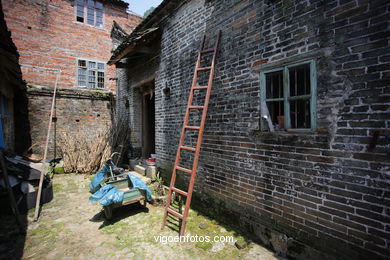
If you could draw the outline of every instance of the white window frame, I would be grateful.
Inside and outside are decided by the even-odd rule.
[[[77,23],[81,23],[98,28],[103,28],[104,26],[104,5],[102,1],[93,0],[74,0],[74,4],[75,20]],[[88,21],[88,2],[93,1],[94,5],[93,9],[94,17],[93,24],[89,24]],[[82,1],[83,7],[83,20],[82,22],[77,20],[78,16],[78,6]],[[101,10],[102,15],[101,18],[101,23],[99,26],[97,23],[97,10]],[[100,3],[102,7],[97,9],[96,4],[96,3]]]
[[[80,88],[97,89],[106,89],[106,65],[104,61],[82,58],[77,58],[76,63],[76,76],[77,74],[76,81],[76,86]],[[94,71],[95,73],[94,78],[95,76],[94,87],[91,87],[90,84],[89,77],[90,77],[89,73],[90,71]],[[103,75],[103,87],[99,87],[99,83],[98,78],[99,72],[104,74]],[[80,80],[80,76],[85,76],[84,85],[79,84]],[[84,67],[79,67],[80,61],[85,61],[86,66]],[[84,75],[80,75],[80,70],[78,69],[85,69],[86,74]],[[89,63],[94,63],[96,64],[95,68],[89,68]],[[99,69],[99,64],[103,64],[103,69]]]

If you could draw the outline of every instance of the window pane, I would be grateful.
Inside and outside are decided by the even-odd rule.
[[[102,17],[96,17],[96,26],[99,27],[103,27],[103,21]]]
[[[82,2],[81,3],[80,5],[78,2],[77,6],[76,11],[77,9],[76,21],[83,22],[84,22],[84,6]]]
[[[97,77],[98,75],[97,81],[98,79],[98,88],[104,88],[104,72],[98,72]]]
[[[95,1],[93,0],[88,0],[88,6],[90,6],[94,7],[95,3]]]
[[[84,4],[84,0],[77,0],[77,2],[76,0],[77,4],[82,5]]]
[[[96,10],[96,26],[101,27],[103,27],[103,12],[100,10]]]
[[[310,112],[310,100],[308,99],[300,99],[302,100],[298,100],[290,101],[290,110],[291,128],[311,128]]]
[[[96,69],[96,62],[93,62],[89,61],[88,64],[88,68],[91,69]]]
[[[86,73],[86,69],[84,68],[79,68],[78,71],[79,76],[80,75],[84,75],[85,77]]]
[[[87,17],[87,23],[91,25],[94,25],[94,9],[92,8],[88,8]]]
[[[284,102],[282,101],[279,101],[275,102],[267,102],[267,106],[270,116],[270,117],[276,131],[277,130],[284,129]]]
[[[101,2],[97,1],[96,0],[95,7],[98,9],[103,9],[103,4]]]
[[[86,82],[84,81],[80,81],[79,79],[78,84],[78,86],[81,87],[86,87]]]
[[[278,72],[268,73],[266,75],[266,97],[267,99],[274,98],[283,98],[283,71],[276,71]]]
[[[310,94],[310,64],[304,64],[306,65],[296,66],[298,67],[289,68],[290,93],[290,96],[295,96],[306,95]]]
[[[78,66],[81,67],[86,67],[86,61],[84,60],[78,60]]]
[[[104,64],[102,63],[98,63],[98,69],[100,70],[104,70]]]

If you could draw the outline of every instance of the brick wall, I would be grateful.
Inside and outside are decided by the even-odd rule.
[[[122,7],[108,3],[104,3],[104,15],[103,28],[98,28],[76,21],[73,1],[67,0],[56,0],[52,1],[42,0],[2,0],[6,20],[9,28],[12,33],[12,38],[20,54],[20,61],[22,65],[23,77],[27,82],[41,85],[54,86],[55,76],[51,73],[30,68],[23,65],[36,66],[46,68],[63,70],[58,86],[67,87],[76,87],[77,58],[92,59],[107,62],[111,54],[112,45],[110,34],[114,20],[129,33],[142,20],[139,16],[126,13],[126,7]],[[115,82],[108,79],[115,77],[115,69],[106,65],[106,88],[115,91]]]
[[[13,1],[3,0],[2,3],[7,23],[20,56],[20,61],[24,79],[30,86],[28,93],[28,99],[29,119],[27,124],[20,126],[23,132],[30,133],[30,145],[23,145],[18,152],[22,153],[32,144],[34,153],[42,153],[47,133],[47,121],[49,117],[51,102],[51,97],[59,69],[61,72],[58,83],[58,88],[74,88],[74,93],[64,90],[59,92],[56,108],[58,121],[50,139],[49,151],[49,158],[54,155],[55,144],[53,137],[56,132],[56,139],[65,133],[71,134],[75,133],[88,140],[93,140],[97,134],[111,124],[111,103],[112,95],[103,91],[102,93],[93,91],[89,92],[76,87],[77,63],[77,58],[96,60],[106,63],[110,57],[113,46],[110,35],[114,21],[128,33],[141,21],[141,17],[126,13],[126,6],[113,4],[108,1],[104,1],[104,13],[103,28],[98,28],[76,21],[74,1],[66,0],[21,0]],[[116,81],[109,78],[116,78],[115,69],[106,65],[105,84],[105,90],[115,92]]]
[[[48,158],[52,158],[55,156],[60,157],[61,142],[67,140],[66,138],[72,137],[84,139],[90,142],[95,142],[100,141],[96,138],[111,126],[112,120],[112,110],[114,97],[111,92],[84,90],[71,90],[64,88],[60,88],[57,93],[55,115],[57,121],[52,124],[52,130],[50,135],[49,144]],[[29,98],[29,119],[31,123],[31,130],[30,131],[34,153],[43,154],[46,138],[52,98],[54,88],[31,85],[27,88]],[[56,148],[56,153],[53,152]]]
[[[390,255],[390,208],[388,175],[390,168],[390,159],[386,155],[389,144],[382,135],[375,150],[369,151],[368,147],[375,131],[387,130],[390,124],[389,47],[389,1],[341,0],[321,1],[311,0],[289,1],[206,1],[194,0],[184,4],[164,22],[161,44],[161,58],[156,81],[156,144],[158,163],[168,176],[171,172],[178,142],[198,47],[203,31],[213,38],[218,29],[222,29],[222,38],[197,175],[194,206],[201,201],[212,216],[229,216],[261,241],[283,255],[296,258],[313,259],[327,257],[341,259],[384,259]],[[264,132],[260,131],[260,96],[259,75],[261,71],[309,58],[314,59],[317,67],[317,130],[309,133]],[[161,92],[167,81],[172,90],[169,100]]]

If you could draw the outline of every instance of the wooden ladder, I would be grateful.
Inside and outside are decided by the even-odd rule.
[[[162,228],[166,227],[168,213],[180,219],[181,221],[180,236],[184,235],[193,191],[202,140],[204,127],[206,119],[208,106],[213,82],[216,57],[220,39],[221,31],[219,31],[217,37],[214,48],[204,49],[205,41],[206,37],[204,36],[201,44],[200,49],[195,67],[193,79],[185,115],[184,122],[177,152],[171,179],[167,201],[164,215]],[[170,207],[171,205],[172,196],[173,192],[187,197],[184,210],[184,214],[179,213]],[[178,171],[190,174],[190,183],[189,181],[188,193],[175,187],[175,183],[177,172]],[[187,169],[179,165],[182,150],[194,152],[192,169]],[[197,140],[196,147],[192,147],[184,146],[185,136],[187,130],[199,131]],[[200,125],[198,126],[194,126],[188,125],[191,110],[203,110]],[[202,106],[193,105],[194,94],[195,90],[206,90],[204,105]],[[207,86],[197,86],[198,76],[198,71],[210,71],[208,82]],[[203,55],[208,53],[213,53],[213,55],[210,66],[205,67],[201,67],[202,54]]]

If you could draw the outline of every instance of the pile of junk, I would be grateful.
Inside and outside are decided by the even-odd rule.
[[[136,172],[130,172],[116,166],[111,158],[116,154],[114,153],[105,163],[103,167],[93,178],[89,186],[91,195],[89,200],[94,203],[99,202],[103,207],[106,219],[111,219],[113,215],[113,209],[123,206],[135,203],[142,203],[145,207],[147,202],[152,202],[151,191],[147,185],[139,176]]]
[[[25,213],[30,209],[35,207],[38,188],[43,163],[36,161],[32,161],[25,157],[10,155],[5,155],[4,159],[8,174],[8,179],[14,195],[19,212]],[[0,206],[3,214],[8,214],[12,212],[12,210],[10,206],[9,197],[7,193],[7,188],[2,175],[0,179]],[[50,174],[46,174],[43,182],[41,198],[41,205],[50,202],[53,198],[53,189]],[[50,165],[57,162],[62,159],[57,158],[50,161]]]

